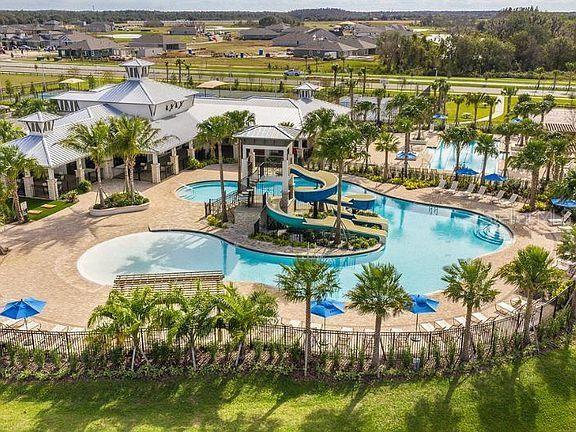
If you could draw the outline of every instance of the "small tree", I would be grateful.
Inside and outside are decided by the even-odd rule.
[[[237,110],[223,113],[230,123],[230,139],[233,139],[233,135],[234,135],[255,124],[255,115],[251,112],[247,110]],[[240,193],[242,176],[241,170],[242,150],[242,145],[240,140],[236,140],[236,146],[238,158],[237,174],[238,176],[238,190]]]
[[[384,130],[382,130],[375,142],[375,150],[384,153],[384,161],[383,176],[385,181],[388,180],[389,168],[389,152],[398,152],[398,147],[399,141],[397,137],[391,132]]]
[[[361,138],[363,145],[362,155],[364,159],[364,167],[366,171],[368,170],[370,154],[370,146],[378,136],[379,133],[379,129],[375,123],[371,122],[364,122],[357,127],[361,135]]]
[[[392,264],[373,264],[362,265],[362,272],[355,274],[358,281],[353,289],[348,292],[347,296],[350,300],[349,308],[357,309],[361,314],[372,314],[376,316],[375,322],[374,343],[372,357],[372,367],[378,367],[380,363],[381,327],[383,320],[390,316],[395,316],[411,306],[412,301],[400,282],[401,275]]]
[[[21,128],[14,123],[6,119],[0,118],[0,144],[8,142],[24,136],[24,133]]]
[[[505,151],[504,167],[503,171],[503,175],[506,176],[508,167],[510,152],[510,147],[511,137],[517,134],[518,130],[515,124],[510,122],[508,122],[499,124],[496,128],[496,133],[501,135],[504,137]]]
[[[455,123],[457,126],[459,122],[460,110],[461,106],[465,101],[466,103],[466,96],[464,95],[455,95],[451,96],[450,100],[456,104],[455,119]]]
[[[508,283],[514,285],[519,292],[526,296],[526,304],[524,316],[523,331],[523,339],[525,344],[530,343],[530,325],[533,312],[533,301],[535,295],[545,295],[551,293],[560,283],[562,276],[562,272],[553,266],[553,261],[548,251],[538,246],[530,245],[518,252],[516,258],[504,266],[498,271],[497,275]]]
[[[540,173],[541,168],[545,166],[547,161],[547,143],[540,139],[531,139],[521,151],[517,155],[510,158],[511,160],[510,165],[514,168],[528,170],[531,174],[529,206],[529,211],[535,211],[537,190],[539,185]]]
[[[461,361],[467,361],[469,357],[470,344],[471,340],[471,328],[472,312],[474,308],[479,308],[484,304],[493,301],[498,293],[493,287],[495,280],[495,276],[490,276],[491,264],[482,262],[480,259],[468,260],[459,259],[457,263],[444,267],[444,275],[441,279],[448,284],[443,293],[452,301],[462,303],[466,308],[466,318],[461,355]]]
[[[455,152],[455,164],[454,171],[457,171],[460,167],[460,159],[462,150],[466,147],[469,146],[476,136],[475,130],[465,126],[452,126],[440,134],[441,138],[445,145],[453,147]]]
[[[286,299],[293,302],[305,302],[305,332],[306,336],[304,354],[304,374],[307,375],[308,365],[308,360],[311,348],[311,332],[310,328],[311,316],[310,310],[312,300],[320,301],[336,292],[340,289],[338,278],[338,269],[330,267],[328,263],[316,259],[300,258],[296,258],[291,266],[282,264],[282,271],[277,276],[277,284]]]
[[[473,106],[473,123],[471,127],[476,128],[478,116],[478,111],[480,103],[486,102],[486,93],[475,92],[477,93],[470,93],[466,95],[466,99],[469,104]]]
[[[486,173],[486,169],[487,161],[489,157],[497,157],[499,153],[498,148],[494,140],[493,135],[482,133],[480,133],[477,138],[476,145],[474,149],[475,153],[476,153],[482,156],[481,184],[484,184],[484,178]]]

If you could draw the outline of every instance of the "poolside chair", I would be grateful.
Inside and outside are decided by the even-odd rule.
[[[495,307],[497,312],[503,315],[512,315],[517,313],[519,309],[517,309],[508,303],[506,302],[500,302],[495,305]]]
[[[445,190],[446,193],[454,194],[457,192],[458,184],[460,182],[456,181],[452,181],[450,188]]]
[[[474,312],[473,314],[472,312],[472,317],[478,321],[480,323],[484,323],[492,320],[496,317],[488,317],[482,313],[480,312]]]
[[[453,320],[455,324],[455,325],[464,327],[466,323],[466,321],[465,317],[461,316],[457,317],[454,317]]]
[[[446,321],[442,319],[438,320],[436,320],[435,323],[439,328],[443,330],[447,330],[451,328],[453,326]]]
[[[561,217],[557,218],[548,218],[548,223],[552,226],[558,226],[565,225],[568,220],[569,220],[571,216],[571,212],[570,211],[566,211]]]
[[[467,197],[472,195],[476,185],[475,183],[470,183],[468,187],[465,191],[457,192],[456,193],[457,195],[461,195],[465,197]]]
[[[435,328],[433,324],[429,323],[424,323],[420,324],[420,326],[423,330],[427,332],[431,332],[435,331]]]
[[[318,323],[316,323],[312,322],[310,325],[311,329],[322,329],[322,324]]]
[[[504,190],[500,190],[496,195],[490,198],[490,200],[492,203],[496,203],[502,200],[504,196],[505,192]]]
[[[480,187],[476,193],[473,193],[468,196],[468,198],[475,199],[479,200],[483,198],[487,189],[486,186],[480,186]]]
[[[440,190],[440,191],[444,190],[444,189],[446,185],[446,181],[445,179],[441,179],[439,183],[435,188],[436,190]]]
[[[52,327],[51,332],[63,332],[67,331],[68,327],[60,324],[56,324],[56,325]]]
[[[505,207],[509,207],[513,206],[518,198],[518,194],[514,193],[508,199],[504,199],[497,203],[497,204],[501,205]]]
[[[299,320],[291,320],[288,322],[288,326],[297,327],[301,327],[301,321]]]

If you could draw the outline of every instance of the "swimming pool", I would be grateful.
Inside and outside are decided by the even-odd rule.
[[[443,142],[436,148],[428,148],[427,150],[432,157],[430,163],[430,168],[440,170],[454,170],[456,163],[455,149],[451,146],[446,146]],[[478,172],[482,172],[482,156],[473,152],[476,144],[475,142],[470,145],[465,147],[462,151],[460,157],[460,164],[466,167],[474,170]],[[486,174],[498,172],[498,157],[489,157],[487,161]]]
[[[377,194],[374,210],[389,220],[389,232],[386,246],[379,251],[360,255],[327,259],[330,264],[341,269],[340,280],[342,289],[336,297],[343,298],[345,292],[355,285],[355,273],[361,270],[361,264],[369,262],[392,262],[402,274],[402,283],[412,293],[427,293],[444,288],[441,278],[443,266],[451,264],[460,258],[472,258],[496,251],[512,242],[512,235],[505,226],[484,216],[461,210],[414,203]],[[252,281],[275,285],[275,276],[280,270],[280,264],[289,264],[294,258],[284,256],[261,253],[232,245],[218,238],[206,234],[179,232],[145,232],[116,238],[97,245],[85,252],[78,262],[78,271],[87,279],[100,284],[111,284],[116,274],[209,270],[221,270],[231,281]],[[350,183],[343,183],[344,193],[363,193],[365,189]],[[213,187],[219,182],[211,182]]]

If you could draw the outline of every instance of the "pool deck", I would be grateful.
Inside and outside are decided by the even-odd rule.
[[[148,211],[97,218],[89,216],[88,210],[95,200],[95,191],[80,196],[77,204],[41,220],[24,225],[9,225],[0,235],[0,241],[13,249],[9,254],[0,258],[0,304],[8,300],[32,296],[48,301],[45,310],[37,319],[45,330],[56,324],[85,326],[92,309],[106,300],[110,287],[95,284],[82,278],[76,268],[77,259],[89,248],[104,241],[123,235],[155,229],[174,229],[199,230],[220,235],[232,241],[275,253],[279,247],[268,243],[248,241],[246,235],[260,209],[239,212],[235,228],[224,230],[210,227],[204,222],[204,204],[185,201],[176,195],[176,188],[191,182],[218,179],[218,171],[216,165],[200,170],[183,172],[156,185],[137,183],[137,189],[151,199]],[[553,252],[560,231],[546,224],[547,213],[538,213],[527,218],[512,209],[503,209],[492,204],[439,193],[432,188],[409,191],[400,186],[376,183],[359,177],[345,176],[346,180],[394,197],[425,203],[457,207],[482,213],[497,218],[510,227],[515,236],[514,244],[483,258],[497,268],[513,258],[517,250],[529,244],[538,244]],[[360,329],[373,327],[374,317],[362,316],[353,311],[328,320],[332,327],[348,326]],[[438,313],[424,317],[421,322],[452,318],[463,314],[463,308],[446,300],[440,292],[432,295],[441,301]],[[285,302],[273,287],[267,287],[279,297],[279,315],[285,320],[304,320],[304,305]],[[385,327],[413,328],[414,318],[412,314],[406,313],[383,323]],[[497,287],[500,291],[497,301],[509,298],[513,290],[498,280]],[[108,192],[122,190],[123,183],[118,179],[104,183]],[[249,282],[238,282],[237,285],[244,293],[262,285]],[[236,165],[227,165],[226,178],[232,180],[236,178]],[[495,315],[494,305],[489,305],[482,310],[487,315]]]

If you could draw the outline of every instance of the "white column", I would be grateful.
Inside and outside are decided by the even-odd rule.
[[[172,148],[171,151],[171,155],[170,160],[172,165],[173,173],[175,175],[179,173],[179,157],[177,153],[176,148]]]
[[[112,179],[113,177],[113,160],[111,157],[110,159],[106,159],[102,167],[102,175],[103,179]]]
[[[244,148],[242,152],[241,168],[241,172],[242,178],[245,178],[248,174],[248,153],[246,148]]]
[[[160,165],[158,161],[158,156],[155,152],[154,154],[153,152],[152,157],[151,171],[152,177],[152,183],[156,184],[161,182]]]
[[[25,170],[24,174],[23,181],[25,196],[28,197],[33,197],[34,195],[34,180],[32,176],[31,175],[29,170]]]
[[[54,200],[58,199],[59,195],[58,190],[57,181],[54,174],[54,169],[49,167],[47,171],[48,175],[47,183],[48,187],[48,191],[49,199]]]
[[[252,149],[250,149],[249,155],[249,159],[252,166],[254,168],[256,167],[255,154],[254,150]]]
[[[194,158],[195,160],[195,149],[193,145],[193,143],[192,141],[188,143],[187,153],[189,158]]]
[[[289,192],[289,158],[288,149],[284,149],[283,151],[282,170],[282,191],[283,195]]]
[[[84,159],[79,157],[76,161],[76,177],[77,177],[79,181],[85,180],[85,176]]]

